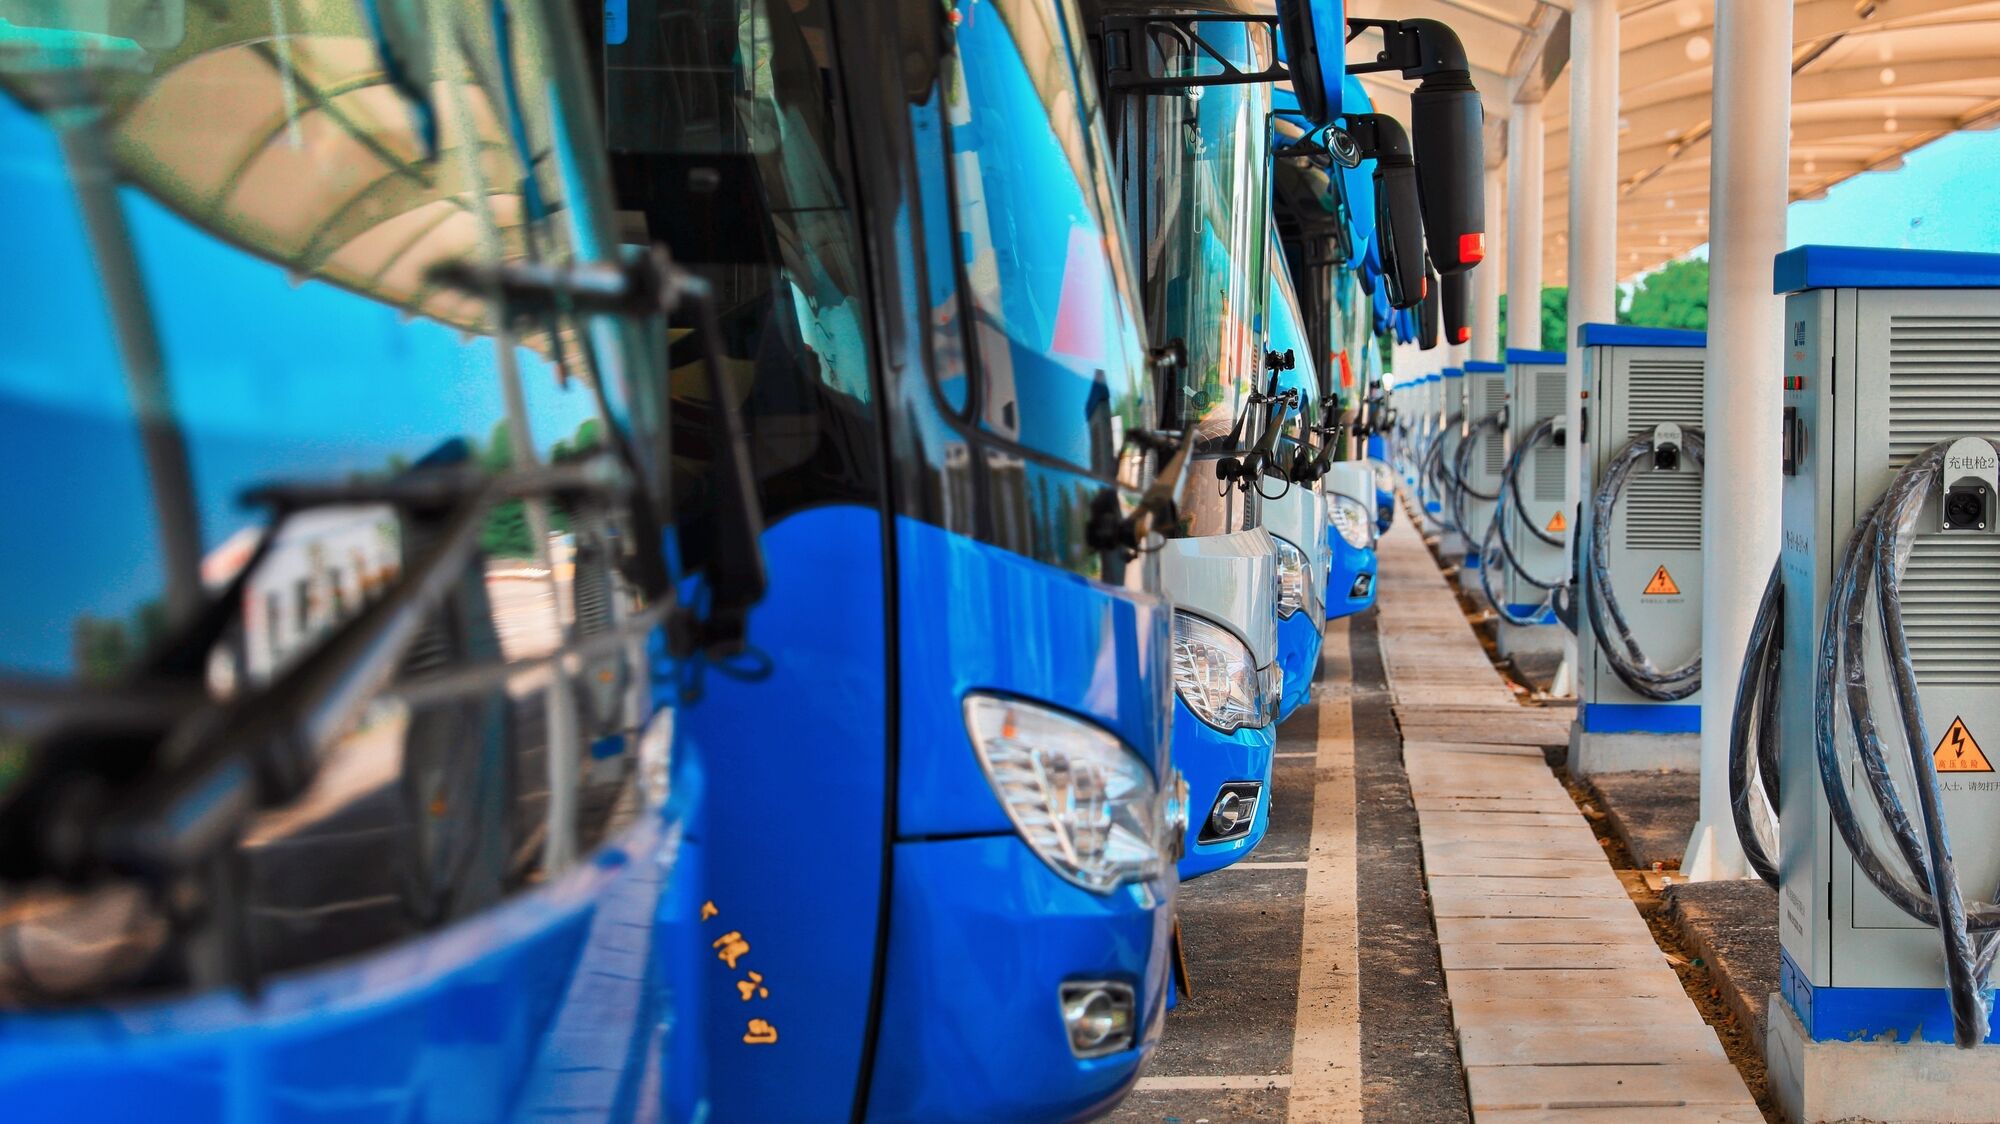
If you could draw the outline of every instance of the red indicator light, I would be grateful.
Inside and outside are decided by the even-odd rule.
[[[1468,327],[1459,327],[1454,334],[1454,342],[1462,344],[1468,342],[1470,333]]]
[[[1462,263],[1475,264],[1483,260],[1485,252],[1485,237],[1483,232],[1462,233],[1459,238],[1459,257]]]

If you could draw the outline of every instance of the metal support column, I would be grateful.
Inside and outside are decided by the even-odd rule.
[[[1564,510],[1572,536],[1579,521],[1584,459],[1582,415],[1583,354],[1576,337],[1581,324],[1615,320],[1617,173],[1619,94],[1619,12],[1616,0],[1578,0],[1571,18],[1568,282],[1566,357]],[[1552,690],[1559,694],[1573,693],[1577,653],[1574,636],[1564,635],[1565,660]]]
[[[1751,0],[1718,0],[1717,9],[1710,200],[1710,316],[1706,372],[1702,640],[1701,816],[1686,850],[1682,869],[1694,879],[1744,877],[1747,872],[1731,819],[1727,771],[1729,727],[1744,651],[1759,598],[1780,545],[1780,437],[1784,347],[1783,300],[1772,293],[1772,262],[1786,244],[1793,5]]]
[[[1508,124],[1505,255],[1508,308],[1507,347],[1535,350],[1541,347],[1541,311],[1543,223],[1544,148],[1543,107],[1539,101],[1512,104]]]

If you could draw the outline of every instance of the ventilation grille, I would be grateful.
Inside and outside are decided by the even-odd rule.
[[[1501,408],[1505,403],[1505,391],[1502,378],[1496,375],[1488,375],[1478,379],[1477,385],[1478,389],[1476,411],[1479,418],[1490,416]]]
[[[1968,435],[2000,437],[2000,317],[1900,315],[1889,318],[1889,460],[1896,468],[1936,442]],[[1902,600],[1913,665],[1921,686],[1992,686],[2000,676],[2000,537],[1919,534],[1916,539],[1902,586]]]
[[[1889,326],[1890,454],[1891,466],[1900,466],[1929,445],[1968,434],[2000,437],[2000,316],[1891,316]]]
[[[1992,687],[2000,675],[2000,536],[1919,534],[1901,584],[1901,598],[1913,667],[1921,686]]]
[[[1656,426],[1671,423],[1684,428],[1700,428],[1703,423],[1703,365],[1701,361],[1672,360],[1633,360],[1627,369],[1625,383],[1629,436],[1649,435]]]
[[[1538,372],[1535,377],[1535,421],[1563,414],[1566,389],[1566,371],[1558,370]]]
[[[1504,472],[1507,456],[1503,433],[1489,430],[1481,435],[1483,459],[1483,469],[1487,478],[1496,480]]]
[[[1560,503],[1564,498],[1564,449],[1544,443],[1537,446],[1533,453],[1533,499],[1538,502],[1551,502]]]
[[[1622,503],[1625,518],[1624,545],[1628,548],[1651,550],[1699,550],[1701,543],[1701,475],[1684,461],[1682,471],[1654,472],[1640,466],[1628,480]]]

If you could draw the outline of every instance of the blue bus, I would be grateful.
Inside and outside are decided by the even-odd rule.
[[[0,453],[16,546],[5,553],[0,779],[0,1101],[13,1119],[506,1119],[570,1113],[633,1117],[655,1102],[664,1039],[681,1033],[665,987],[673,920],[707,896],[685,880],[691,799],[675,749],[672,710],[683,664],[735,658],[758,586],[754,539],[739,533],[713,545],[743,577],[699,606],[676,598],[662,529],[673,515],[672,438],[736,447],[727,412],[669,433],[661,312],[701,306],[699,287],[657,256],[627,260],[573,12],[549,3],[169,3],[12,8],[0,31],[0,180],[9,266],[23,279],[0,308]],[[755,528],[755,509],[737,506],[735,530]]]
[[[1278,76],[1275,27],[1221,6],[1196,6],[1215,21],[1199,23],[1200,47],[1189,32],[1155,23],[1162,10],[1153,0],[1102,0],[1085,7],[1097,35],[1097,64],[1107,75],[1112,145],[1130,243],[1144,252],[1138,264],[1151,345],[1179,360],[1165,372],[1159,396],[1165,425],[1195,434],[1181,523],[1161,550],[1166,586],[1174,604],[1174,753],[1190,787],[1190,821],[1181,877],[1195,877],[1238,861],[1258,846],[1268,827],[1268,794],[1284,674],[1277,650],[1280,583],[1300,586],[1307,562],[1302,552],[1281,550],[1265,523],[1264,495],[1279,495],[1275,446],[1293,405],[1290,396],[1274,391],[1268,343],[1271,81]],[[1210,69],[1209,51],[1256,80],[1190,87],[1183,78]]]
[[[678,363],[719,349],[730,400],[744,416],[770,592],[747,617],[749,646],[735,658],[688,665],[675,721],[693,792],[681,859],[703,892],[665,916],[686,956],[669,973],[681,1020],[666,1080],[672,1116],[691,1119],[1056,1119],[1102,1112],[1125,1093],[1162,1026],[1185,798],[1169,753],[1174,631],[1153,521],[1170,522],[1157,483],[1184,459],[1160,428],[1158,357],[1149,352],[1082,28],[1067,0],[1001,0],[953,7],[760,0],[631,0],[607,8],[596,36],[622,239],[666,245],[717,294],[715,323],[675,325]],[[729,574],[704,553],[727,489],[699,432],[716,400],[678,365],[671,385],[678,555],[692,603]]]

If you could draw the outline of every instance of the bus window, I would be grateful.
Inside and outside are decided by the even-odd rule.
[[[614,173],[628,242],[667,244],[677,260],[708,278],[718,297],[722,360],[738,393],[766,517],[774,521],[804,506],[841,501],[872,502],[876,489],[872,372],[863,270],[832,34],[825,0],[632,0],[625,38],[604,47],[606,114]],[[709,542],[709,400],[696,341],[676,327],[673,344],[677,515],[687,563],[699,567]]]
[[[1103,478],[1113,478],[1126,430],[1153,425],[1148,376],[1138,330],[1129,310],[1137,308],[1106,169],[1102,126],[1088,80],[1078,73],[1068,5],[1024,0],[982,0],[956,9],[954,66],[946,74],[945,110],[954,186],[958,262],[971,309],[977,412],[985,430]]]

